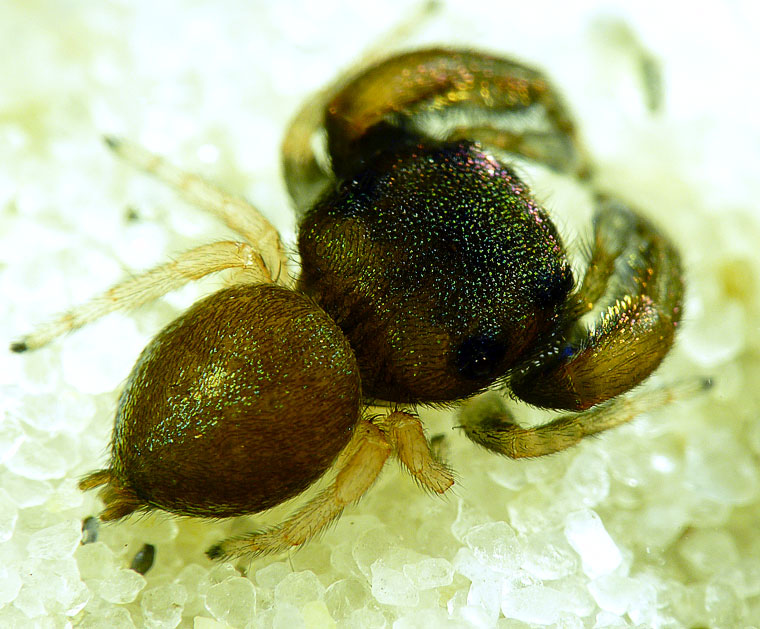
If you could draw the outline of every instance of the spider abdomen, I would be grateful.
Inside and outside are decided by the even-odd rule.
[[[156,336],[143,352],[119,401],[112,451],[110,485],[135,495],[137,502],[185,515],[224,517],[262,511],[299,493],[321,476],[348,442],[360,411],[360,384],[354,355],[341,331],[323,311],[304,295],[272,285],[247,285],[221,290],[196,304]]]

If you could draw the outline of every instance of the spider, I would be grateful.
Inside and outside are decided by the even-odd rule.
[[[300,546],[323,530],[371,487],[390,456],[397,458],[423,488],[442,495],[455,483],[452,471],[434,455],[415,411],[417,405],[465,403],[461,426],[472,441],[508,457],[536,457],[559,451],[670,400],[669,390],[623,397],[658,366],[672,345],[681,316],[684,286],[677,249],[645,217],[613,198],[598,194],[587,268],[577,283],[557,229],[509,164],[514,155],[587,179],[592,170],[564,104],[540,72],[520,63],[475,51],[432,48],[395,55],[337,80],[306,103],[286,133],[282,151],[286,183],[299,216],[300,277],[294,279],[279,235],[258,210],[126,141],[107,137],[107,145],[123,158],[176,188],[180,194],[218,216],[242,238],[200,246],[109,290],[12,344],[13,351],[32,350],[113,310],[135,308],[204,275],[236,268],[235,284],[202,299],[162,330],[142,352],[119,399],[108,466],[83,478],[81,489],[101,488],[104,522],[154,508],[180,515],[223,518],[261,512],[300,494],[331,470],[331,482],[279,526],[219,542],[206,552],[213,559],[281,552]],[[482,403],[473,397],[496,386],[531,404],[567,412],[545,425],[522,429],[502,404]],[[325,133],[328,160],[313,150],[313,136]],[[369,406],[386,404],[380,416],[370,416]]]

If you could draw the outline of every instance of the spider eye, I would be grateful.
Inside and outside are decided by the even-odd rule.
[[[555,307],[565,302],[574,285],[574,279],[571,269],[567,266],[562,266],[564,267],[554,268],[547,270],[541,281],[537,281],[533,286],[534,296],[539,307],[544,308]]]
[[[456,352],[455,367],[461,376],[468,379],[478,380],[486,378],[496,373],[506,352],[506,347],[503,342],[490,336],[481,334],[469,337],[462,342]]]

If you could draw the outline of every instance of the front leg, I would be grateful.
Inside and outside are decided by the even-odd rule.
[[[437,1],[417,3],[404,18],[365,49],[356,61],[339,73],[329,84],[310,96],[292,118],[286,130],[281,147],[283,176],[298,216],[312,207],[328,188],[333,178],[331,168],[315,149],[315,141],[324,124],[328,103],[357,75],[385,56],[388,50],[407,42],[411,35],[441,8]]]
[[[546,424],[525,428],[518,425],[498,394],[490,393],[465,403],[459,413],[460,424],[468,438],[491,451],[513,458],[537,457],[559,452],[577,444],[584,438],[624,424],[645,412],[650,412],[679,399],[685,398],[712,385],[711,379],[696,379],[632,396],[621,396],[583,412],[563,415]]]
[[[333,171],[339,178],[351,176],[358,166],[377,152],[394,149],[405,142],[467,140],[539,161],[556,170],[586,176],[591,170],[571,117],[556,91],[539,71],[519,62],[474,51],[439,48],[429,48],[396,55],[368,68],[343,85],[325,105],[324,124]]]
[[[646,219],[620,203],[606,198],[600,198],[600,205],[594,220],[595,230],[591,260],[580,289],[568,311],[569,325],[586,313],[593,319],[589,326],[577,326],[554,351],[553,358],[528,362],[510,378],[511,390],[520,398],[537,406],[577,411],[587,409],[627,391],[639,384],[654,371],[671,348],[682,313],[684,287],[679,256],[672,244]]]

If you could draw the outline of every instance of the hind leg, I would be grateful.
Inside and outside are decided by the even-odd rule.
[[[261,258],[248,243],[224,241],[201,246],[185,252],[173,260],[120,283],[92,299],[62,314],[11,344],[11,350],[17,352],[38,349],[56,338],[90,323],[112,312],[130,310],[150,302],[169,292],[177,289],[191,281],[199,279],[209,274],[227,269],[237,269],[240,274],[237,279],[253,283],[270,283],[272,279]]]
[[[254,556],[284,552],[298,547],[320,533],[340,516],[345,507],[359,500],[376,480],[391,451],[391,447],[382,432],[369,421],[363,420],[356,425],[352,439],[336,462],[337,475],[331,485],[309,501],[284,523],[268,530],[224,540],[213,546],[206,553],[212,559],[225,559],[249,555]]]
[[[105,137],[106,144],[123,160],[155,177],[176,190],[179,195],[187,201],[209,212],[221,220],[258,251],[269,273],[274,279],[288,285],[292,280],[288,273],[288,260],[278,232],[255,206],[243,199],[228,194],[194,174],[183,171],[139,146],[127,141],[111,137]]]

